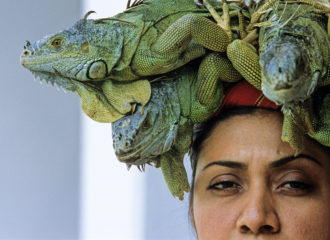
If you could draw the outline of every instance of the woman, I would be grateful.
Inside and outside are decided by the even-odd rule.
[[[290,145],[281,141],[282,123],[282,115],[275,105],[266,99],[262,101],[255,101],[261,96],[253,88],[244,86],[244,91],[233,89],[225,101],[225,105],[218,116],[203,124],[197,129],[192,149],[193,180],[190,203],[190,214],[192,222],[199,240],[244,239],[330,240],[330,150],[307,137],[304,138],[304,151],[297,156]]]

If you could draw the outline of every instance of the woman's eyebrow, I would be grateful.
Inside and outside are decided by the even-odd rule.
[[[296,156],[292,155],[292,156],[285,157],[275,161],[271,162],[269,165],[270,168],[275,168],[280,167],[293,161],[299,159],[304,159],[309,160],[319,165],[319,166],[323,166],[322,163],[313,157],[309,155],[305,154],[299,154]]]
[[[296,156],[292,155],[292,156],[285,157],[278,160],[276,160],[270,163],[269,166],[271,168],[275,168],[280,167],[293,161],[299,159],[304,159],[309,160],[315,163],[320,166],[323,166],[322,163],[315,158],[309,155],[305,154],[299,154]],[[217,165],[226,167],[231,168],[240,169],[244,170],[248,168],[247,164],[239,162],[227,160],[218,160],[220,161],[215,161],[210,163],[205,166],[202,170],[203,171],[208,168],[214,165]]]
[[[203,168],[203,171],[211,166],[216,165],[218,165],[230,168],[243,169],[247,169],[247,165],[246,164],[234,161],[226,161],[218,160],[220,161],[215,161],[208,164]]]

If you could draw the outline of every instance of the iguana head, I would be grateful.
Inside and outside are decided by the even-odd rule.
[[[73,27],[53,35],[44,37],[44,38],[32,44],[27,44],[21,56],[21,64],[28,69],[33,72],[36,76],[51,82],[56,83],[62,87],[69,90],[74,90],[74,86],[72,85],[72,81],[97,81],[106,79],[109,72],[121,56],[121,51],[123,38],[119,28],[113,28],[110,33],[102,24],[96,24],[94,20],[83,20],[78,21]]]
[[[323,16],[313,12],[309,6],[291,5],[283,7],[277,14],[277,18],[281,19],[281,22],[275,22],[271,27],[267,27],[262,30],[259,38],[260,46],[260,60],[262,79],[262,91],[271,100],[280,105],[294,104],[300,101],[304,101],[311,96],[319,82],[323,79],[327,72],[329,57],[329,40],[326,29],[326,20]]]
[[[113,82],[110,78],[110,73],[116,64],[121,61],[124,41],[124,35],[120,27],[123,23],[118,20],[87,20],[87,14],[85,18],[77,22],[71,28],[46,37],[34,43],[27,42],[20,59],[23,66],[28,69],[38,78],[57,85],[63,89],[77,92],[80,95],[83,109],[86,114],[93,119],[100,122],[112,122],[117,120],[134,109],[134,105],[139,104],[145,105],[149,99],[151,91],[150,86],[147,80],[130,82]],[[136,29],[129,23],[128,32],[131,28]],[[127,86],[122,86],[118,83],[125,84]],[[123,95],[120,91],[125,90]]]
[[[126,116],[113,123],[112,124],[112,131],[113,145],[117,156],[120,161],[125,163],[129,166],[134,165],[142,165],[153,161],[160,155],[166,152],[170,149],[177,139],[180,117],[180,106],[177,89],[176,88],[176,81],[163,81],[159,82],[153,83],[152,90],[152,97],[142,112],[141,106],[139,106],[136,112],[132,115]]]
[[[313,72],[307,55],[303,49],[293,42],[283,42],[280,38],[279,41],[273,41],[263,53],[260,58],[262,71],[262,89],[265,95],[276,103],[280,105],[287,103],[301,100],[302,101],[306,99],[313,91],[316,87],[320,71]]]

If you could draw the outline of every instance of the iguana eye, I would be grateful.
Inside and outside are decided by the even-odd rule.
[[[51,45],[56,48],[56,49],[61,47],[62,41],[62,39],[56,39],[52,41]]]

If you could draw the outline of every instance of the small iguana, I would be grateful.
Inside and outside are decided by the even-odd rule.
[[[206,56],[208,49],[219,52],[225,52],[230,40],[225,31],[211,20],[211,14],[204,8],[200,8],[191,0],[144,0],[142,4],[130,8],[126,11],[111,18],[92,20],[87,19],[89,13],[72,27],[56,34],[44,38],[32,44],[28,41],[21,56],[21,64],[33,72],[35,76],[57,85],[67,90],[75,91],[80,95],[83,109],[88,116],[97,121],[104,122],[113,122],[128,113],[133,112],[137,104],[145,105],[149,100],[151,92],[149,77],[171,71],[199,57]],[[217,79],[223,72],[220,68],[222,64],[222,55],[211,54],[201,67],[199,88],[201,93],[199,95],[203,104],[210,104],[216,91]],[[242,16],[248,18],[249,14],[246,10],[242,10],[235,4],[226,5],[228,11],[240,12]],[[228,74],[230,78],[226,81],[236,81],[241,77],[236,71]],[[222,11],[223,4],[216,1],[210,0],[218,13]],[[238,29],[238,19],[232,21],[231,29]],[[211,68],[207,65],[215,60],[218,67]]]
[[[223,97],[223,90],[220,84],[212,104],[206,107],[198,102],[197,97],[197,74],[196,67],[187,66],[168,75],[171,81],[159,81],[152,83],[152,95],[150,100],[145,107],[143,114],[138,111],[131,115],[126,116],[112,123],[112,132],[113,144],[117,157],[120,161],[126,163],[129,167],[136,165],[143,170],[145,164],[153,164],[161,168],[165,179],[169,189],[173,195],[183,199],[183,193],[189,191],[189,185],[185,169],[183,163],[183,157],[189,150],[192,141],[193,125],[196,123],[205,121],[216,112],[220,105]],[[138,106],[138,110],[143,107]]]

